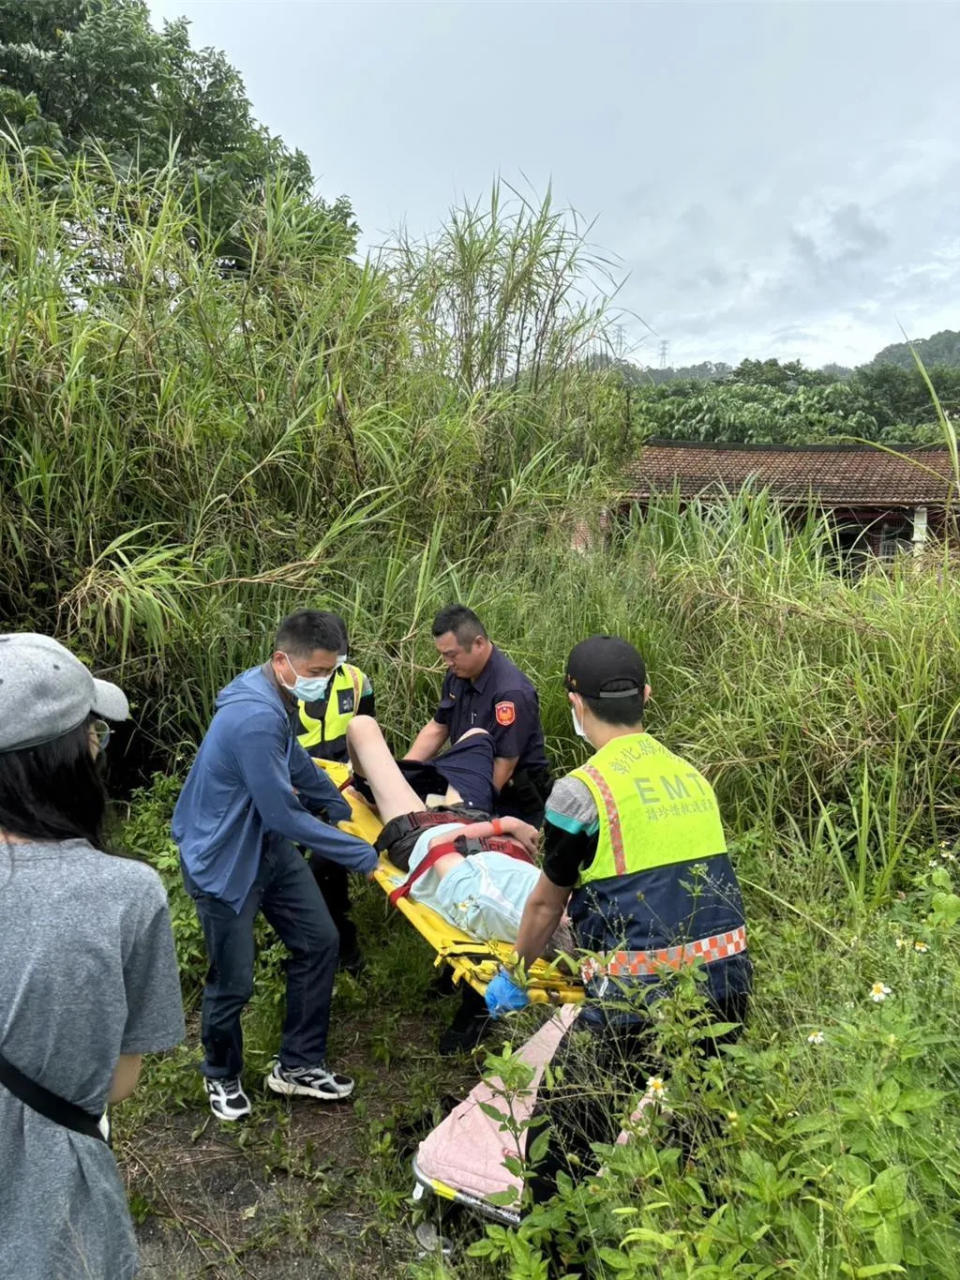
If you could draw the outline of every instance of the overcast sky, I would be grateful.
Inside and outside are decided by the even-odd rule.
[[[452,203],[483,196],[495,175],[539,194],[551,183],[555,199],[596,222],[592,240],[620,262],[626,351],[639,363],[657,364],[661,339],[672,364],[776,355],[815,364],[863,362],[886,344],[960,325],[960,4],[947,2],[693,3],[498,3],[493,0],[367,3],[272,0],[149,0],[156,22],[183,14],[191,20],[193,45],[221,47],[242,74],[258,118],[308,155],[323,196],[349,195],[369,249],[403,222],[414,236],[436,230]]]

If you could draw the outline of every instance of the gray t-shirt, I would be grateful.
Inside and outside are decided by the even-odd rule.
[[[95,1115],[104,1111],[117,1056],[170,1049],[184,1037],[184,1024],[177,967],[165,892],[156,872],[143,864],[103,854],[84,841],[14,844],[0,838],[0,1050],[29,1078]],[[138,1271],[136,1244],[120,1176],[112,1153],[105,1143],[72,1131],[36,1113],[0,1085],[0,1276],[30,1280],[126,1280]]]

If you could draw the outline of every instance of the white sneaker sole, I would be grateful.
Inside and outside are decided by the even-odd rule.
[[[212,1115],[219,1121],[225,1123],[234,1123],[249,1118],[252,1112],[252,1108],[246,1110],[242,1112],[230,1113],[223,1113],[211,1106],[210,1109]]]
[[[354,1087],[353,1083],[348,1087],[339,1092],[326,1092],[293,1082],[286,1081],[271,1074],[266,1077],[267,1087],[276,1093],[286,1096],[303,1096],[326,1102],[335,1102],[343,1100],[352,1094]]]
[[[217,1109],[208,1095],[208,1103],[211,1112],[215,1118],[222,1122],[231,1123],[248,1118],[252,1112],[252,1107],[249,1103],[243,1111],[224,1112]]]

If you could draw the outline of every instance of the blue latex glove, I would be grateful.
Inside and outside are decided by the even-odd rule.
[[[503,1013],[521,1009],[531,1003],[527,992],[516,984],[505,970],[501,969],[494,979],[488,983],[485,993],[485,1000],[490,1016],[497,1018]]]

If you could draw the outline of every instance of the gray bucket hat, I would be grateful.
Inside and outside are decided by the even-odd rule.
[[[92,712],[109,720],[121,721],[129,718],[129,704],[126,696],[117,685],[94,678],[83,663],[52,637],[31,633],[0,634],[0,752],[25,749],[55,740],[79,727]]]

